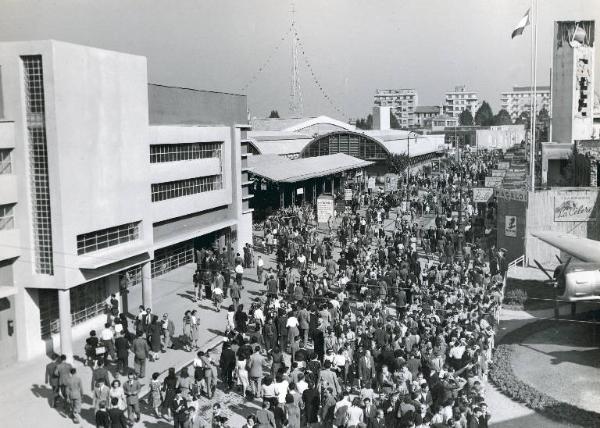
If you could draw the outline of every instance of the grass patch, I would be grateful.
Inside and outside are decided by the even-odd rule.
[[[523,302],[509,302],[505,300],[507,304],[519,306],[520,304],[520,309],[528,311],[553,308],[555,303],[551,300],[554,298],[554,292],[551,285],[548,284],[541,280],[536,280],[530,279],[524,280],[522,279],[508,278],[506,287],[505,296],[508,296],[513,293],[518,295],[523,293],[526,298]],[[549,300],[536,300],[538,299],[551,299]]]

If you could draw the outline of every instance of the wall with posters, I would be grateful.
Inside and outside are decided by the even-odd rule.
[[[588,187],[580,188],[555,188],[548,190],[529,193],[529,207],[526,220],[528,233],[526,245],[526,252],[529,263],[532,265],[534,258],[545,266],[551,267],[558,264],[555,255],[561,256],[560,251],[528,234],[543,231],[550,231],[560,233],[565,233],[596,240],[600,240],[600,202],[599,197],[600,189]]]

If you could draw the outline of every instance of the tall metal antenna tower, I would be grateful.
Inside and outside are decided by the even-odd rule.
[[[290,102],[289,107],[290,113],[294,116],[302,116],[303,112],[303,103],[302,94],[299,71],[298,56],[298,49],[297,34],[295,24],[295,5],[292,0],[291,7],[291,28],[292,38],[292,68],[291,73],[290,96]]]

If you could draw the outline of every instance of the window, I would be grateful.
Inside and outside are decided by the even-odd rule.
[[[208,143],[196,143],[172,144],[150,145],[150,163],[156,163],[182,161],[209,158],[216,158],[221,159],[222,149],[222,142],[212,142]]]
[[[141,222],[138,221],[97,231],[79,235],[77,237],[77,247],[78,255],[89,253],[135,240],[139,238],[139,226]]]
[[[11,149],[0,149],[0,175],[5,174],[11,174],[12,172],[11,153]]]
[[[14,216],[13,209],[16,204],[9,204],[5,205],[0,205],[0,230],[10,230],[14,228]]]
[[[152,202],[154,202],[201,193],[222,189],[222,179],[221,175],[213,175],[211,176],[199,177],[162,183],[152,184],[151,186]]]
[[[70,301],[72,320],[72,326],[76,325],[104,313],[107,299],[109,295],[104,278],[86,283],[70,289]],[[54,289],[39,289],[38,299],[40,312],[41,338],[47,338],[60,331],[59,318],[58,295],[58,291]]]
[[[53,275],[53,253],[50,200],[47,147],[45,123],[45,105],[43,78],[42,59],[41,55],[21,57],[23,64],[26,101],[26,118],[29,140],[29,151],[33,222],[32,220],[35,252],[35,268],[37,273]]]

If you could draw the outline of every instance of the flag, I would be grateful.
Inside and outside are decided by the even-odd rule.
[[[526,26],[530,25],[530,9],[528,9],[513,31],[511,37],[511,39],[517,36],[522,34]]]

